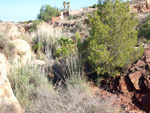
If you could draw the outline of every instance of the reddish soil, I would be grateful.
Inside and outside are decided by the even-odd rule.
[[[148,113],[150,110],[150,48],[147,48],[144,53],[143,57],[134,64],[131,65],[127,67],[127,73],[125,74],[120,75],[116,76],[116,78],[108,84],[107,85],[109,91],[105,89],[106,90],[102,90],[102,88],[99,88],[95,86],[92,86],[93,91],[95,94],[100,96],[100,98],[107,98],[108,96],[112,96],[117,100],[113,102],[113,104],[118,106],[126,113]]]

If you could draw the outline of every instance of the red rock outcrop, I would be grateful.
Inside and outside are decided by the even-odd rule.
[[[119,92],[118,95],[121,95],[121,93],[123,97],[125,97],[131,101],[132,101],[132,105],[133,103],[135,107],[137,110],[137,108],[146,112],[150,111],[150,48],[147,48],[144,53],[142,59],[137,61],[136,63],[131,65],[127,67],[127,74],[117,76],[113,82],[117,82],[112,84],[114,85],[112,86],[111,87],[111,91],[114,92]],[[123,101],[124,103],[124,98]]]

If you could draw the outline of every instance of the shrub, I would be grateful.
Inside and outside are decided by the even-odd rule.
[[[0,22],[3,22],[1,19]]]
[[[62,39],[58,40],[60,46],[56,51],[56,56],[65,56],[71,54],[75,48],[75,44],[74,44],[72,39],[70,38],[60,38]]]
[[[10,76],[9,74],[8,77],[10,81],[13,91],[19,102],[21,104],[25,111],[26,111],[30,110],[33,104],[36,99],[36,91],[43,87],[47,85],[51,85],[48,82],[48,81],[44,74],[40,68],[35,65],[35,64],[31,62],[24,65],[15,65],[11,68],[10,72]]]
[[[59,15],[59,13],[58,9],[54,8],[49,5],[44,5],[46,6],[42,6],[40,10],[40,15],[39,13],[37,18],[40,20],[48,21],[51,20],[52,17],[55,17]]]
[[[107,0],[103,2],[101,1],[100,0],[98,7],[99,9],[94,13],[93,17],[89,15],[90,27],[90,36],[88,40],[89,41],[87,46],[89,53],[88,59],[90,63],[93,67],[96,70],[97,74],[105,75],[114,76],[121,73],[126,65],[132,63],[133,60],[133,56],[136,52],[134,51],[137,51],[142,54],[143,50],[140,46],[137,50],[134,49],[137,43],[137,31],[134,29],[138,22],[134,14],[129,13],[129,11],[128,2],[125,2],[117,0]],[[134,59],[134,60],[138,60],[136,59]]]
[[[150,16],[148,16],[144,22],[142,22],[139,26],[139,30],[138,28],[139,34],[138,33],[139,37],[140,38],[146,37],[144,38],[149,39],[150,39]]]

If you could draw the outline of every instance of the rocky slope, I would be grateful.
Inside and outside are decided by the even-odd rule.
[[[125,111],[130,113],[131,111],[136,110],[136,113],[144,113],[149,111],[150,109],[150,71],[150,48],[146,48],[144,54],[141,59],[136,62],[135,64],[129,65],[127,69],[125,70],[128,72],[121,75],[119,75],[108,85],[110,86],[110,90],[109,90],[111,93],[104,91],[104,93],[99,94],[104,98],[108,96],[115,95],[119,98],[117,102]],[[133,113],[135,113],[134,111]]]

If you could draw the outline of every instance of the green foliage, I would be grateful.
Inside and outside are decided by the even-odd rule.
[[[32,49],[35,51],[33,52],[43,51],[41,52],[45,53],[46,46],[50,45],[48,43],[52,41],[51,38],[52,37],[47,37],[47,35],[46,34],[42,35],[41,34],[39,35],[37,34],[32,40],[32,46],[33,44]]]
[[[1,19],[0,22],[3,22]]]
[[[59,13],[58,9],[54,8],[49,5],[44,5],[46,6],[42,6],[40,10],[40,15],[39,13],[37,18],[40,20],[48,21],[51,20],[52,17],[55,17],[59,15]]]
[[[58,40],[60,45],[60,47],[61,48],[57,49],[56,54],[56,56],[65,56],[71,54],[71,51],[72,53],[75,47],[75,45],[72,40],[73,39],[67,38],[60,38],[62,39]]]
[[[80,43],[81,39],[81,36],[79,32],[76,32],[75,35],[75,37],[77,44]]]
[[[37,26],[43,22],[42,20],[34,20],[32,23],[32,25],[29,31],[31,32],[37,29]]]
[[[70,2],[65,3],[67,4],[67,8],[70,9]]]
[[[33,46],[33,50],[36,51],[43,49],[42,48],[42,43],[38,42],[40,43],[38,43]]]
[[[139,33],[139,38],[141,38],[145,37],[146,39],[150,39],[150,16],[148,16],[144,22],[139,25],[139,31],[138,29]]]
[[[64,0],[63,4],[65,10],[66,8],[66,2]]]
[[[133,62],[133,55],[135,55],[135,51],[140,51],[138,52],[141,53],[144,51],[140,47],[136,50],[133,48],[136,46],[137,42],[137,32],[134,28],[138,21],[135,17],[135,15],[130,13],[129,12],[128,2],[124,2],[119,0],[107,0],[102,3],[102,1],[99,1],[98,10],[94,13],[93,17],[89,15],[90,27],[90,36],[88,40],[88,44],[87,46],[89,53],[88,59],[90,63],[99,75],[100,74],[114,76],[121,73],[124,67],[128,64]]]
[[[88,7],[90,8],[94,8],[98,7],[98,4],[93,4],[95,5]]]
[[[71,20],[76,20],[77,19],[77,15],[71,15],[66,19]]]
[[[84,48],[82,43],[81,42],[81,36],[78,31],[77,33],[76,31],[75,36],[75,38],[77,46],[79,52],[81,52],[83,48]]]

